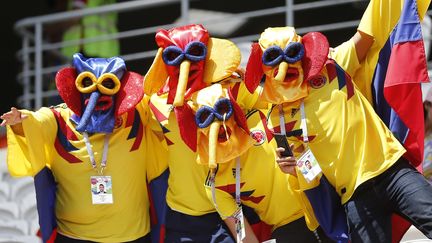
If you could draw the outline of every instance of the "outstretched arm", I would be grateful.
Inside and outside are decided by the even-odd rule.
[[[14,107],[12,107],[10,111],[5,113],[2,115],[0,117],[3,120],[0,126],[3,126],[10,125],[15,134],[20,135],[24,135],[23,129],[21,124],[23,120],[27,118],[28,117],[27,115],[23,115],[19,110]]]
[[[354,36],[353,35],[352,40],[354,43],[359,64],[360,63],[366,58],[368,52],[374,41],[373,37],[363,32],[358,30]]]

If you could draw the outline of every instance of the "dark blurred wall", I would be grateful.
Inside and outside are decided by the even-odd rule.
[[[0,110],[1,114],[9,110],[10,106],[17,106],[16,99],[22,92],[21,85],[17,84],[16,77],[20,69],[21,64],[16,57],[17,53],[16,53],[21,47],[21,40],[14,30],[14,25],[17,20],[27,17],[40,15],[48,13],[50,11],[47,0],[15,0],[13,1],[9,1],[3,5],[3,10],[0,16],[0,22],[3,29],[1,51],[2,49],[1,69],[4,74],[1,88],[0,89],[1,100],[0,105]]]

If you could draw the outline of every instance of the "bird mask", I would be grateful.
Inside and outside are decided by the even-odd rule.
[[[197,146],[198,157],[197,162],[201,164],[205,164],[212,168],[216,168],[217,164],[228,162],[242,154],[254,144],[255,140],[251,138],[249,130],[247,126],[246,117],[241,108],[236,102],[230,91],[219,84],[214,84],[195,93],[192,97],[191,106],[194,112],[195,122],[198,128],[195,132],[190,130],[190,133],[197,134],[198,139]]]
[[[264,87],[261,99],[272,104],[279,104],[285,102],[291,102],[299,100],[308,95],[308,83],[320,77],[320,72],[327,59],[329,50],[329,45],[325,36],[318,32],[311,32],[302,37],[297,35],[293,27],[277,27],[273,28],[268,28],[262,33],[258,42],[253,44],[250,56],[247,65],[245,75],[245,82],[246,86],[251,93],[255,90],[264,78]]]
[[[118,57],[104,58],[86,58],[82,54],[78,53],[73,55],[73,67],[62,68],[56,75],[56,85],[60,96],[67,105],[73,112],[72,121],[76,122],[76,130],[80,132],[99,133],[111,133],[114,128],[116,118],[134,108],[141,100],[144,95],[142,81],[142,76],[136,73],[127,71],[124,60]]]
[[[167,104],[172,104],[174,109],[179,126],[181,136],[185,143],[194,151],[196,151],[196,138],[190,135],[187,131],[196,129],[192,111],[185,101],[189,99],[193,93],[208,86],[213,83],[219,82],[229,77],[236,71],[241,59],[241,55],[239,49],[230,41],[222,39],[210,38],[208,31],[202,25],[193,24],[165,30],[161,30],[156,33],[156,42],[159,47],[158,51],[152,64],[144,79],[144,89],[146,94],[150,95],[157,92],[159,96],[164,93],[168,93]]]

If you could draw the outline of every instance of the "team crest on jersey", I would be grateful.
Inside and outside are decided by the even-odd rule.
[[[256,141],[254,145],[254,146],[258,146],[264,143],[266,138],[265,133],[261,130],[252,130],[250,134],[252,138]]]
[[[320,88],[324,86],[326,82],[326,78],[323,76],[319,76],[314,78],[313,78],[309,80],[309,83],[311,87],[316,89]]]

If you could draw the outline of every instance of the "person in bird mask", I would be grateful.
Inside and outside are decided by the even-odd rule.
[[[268,28],[262,33],[258,42],[253,45],[253,49],[247,65],[245,77],[246,85],[251,92],[264,80],[264,87],[262,99],[272,105],[267,114],[268,128],[273,133],[283,133],[293,146],[294,156],[278,156],[277,160],[282,171],[297,176],[299,187],[308,197],[320,224],[332,240],[344,242],[390,242],[392,238],[391,221],[393,212],[403,216],[430,238],[432,230],[430,222],[432,215],[424,210],[431,206],[432,188],[410,163],[407,158],[406,150],[378,115],[367,99],[357,87],[350,76],[337,62],[347,63],[343,58],[352,57],[352,63],[360,64],[366,56],[361,43],[368,39],[364,37],[357,44],[354,38],[338,49],[339,53],[329,53],[329,45],[325,36],[318,32],[311,32],[300,37],[292,26]],[[310,161],[313,167],[304,174],[300,172],[306,161]],[[279,147],[278,154],[284,150]],[[359,31],[358,35],[366,35]],[[370,47],[371,43],[365,45]]]
[[[238,68],[241,58],[240,51],[236,45],[229,40],[210,37],[209,31],[197,23],[173,28],[168,30],[163,29],[158,31],[155,36],[156,42],[159,48],[152,65],[144,78],[144,87],[146,94],[152,95],[150,101],[150,106],[161,126],[168,144],[169,168],[168,188],[166,197],[167,209],[165,227],[165,242],[181,242],[189,240],[197,242],[234,242],[233,238],[214,208],[212,202],[208,200],[203,184],[206,179],[208,172],[207,167],[195,163],[198,155],[196,135],[189,131],[195,131],[197,127],[192,109],[188,103],[194,93],[215,83],[219,83],[228,86],[241,83],[241,73]],[[243,84],[242,88],[244,95],[248,93]]]
[[[255,109],[244,109],[236,100],[238,94],[235,89],[225,88],[218,84],[214,84],[195,93],[189,102],[194,111],[195,119],[198,129],[190,132],[197,134],[197,148],[198,154],[197,163],[208,166],[209,172],[206,182],[207,195],[229,227],[232,233],[237,236],[237,242],[254,242],[254,233],[249,228],[248,220],[243,217],[243,206],[245,205],[255,210],[262,221],[271,226],[271,232],[269,236],[277,241],[290,242],[330,242],[318,225],[313,215],[305,215],[302,207],[310,207],[309,203],[304,205],[300,193],[292,189],[288,181],[295,180],[295,177],[282,173],[275,162],[275,153],[273,148],[275,141],[274,137],[267,129],[265,116],[262,111]],[[280,207],[280,202],[288,202],[290,207]]]
[[[7,126],[8,138],[8,151],[7,164],[12,176],[34,176],[41,234],[44,242],[56,237],[55,242],[79,242],[83,241],[100,242],[150,242],[150,230],[149,197],[146,183],[159,176],[166,168],[166,145],[159,127],[152,119],[148,106],[148,98],[144,95],[141,75],[127,70],[124,60],[118,57],[104,58],[88,58],[78,53],[73,56],[73,66],[60,69],[56,75],[57,90],[65,103],[52,107],[43,107],[36,111],[13,108],[2,116],[2,126]],[[104,193],[98,193],[100,184],[104,186]]]

